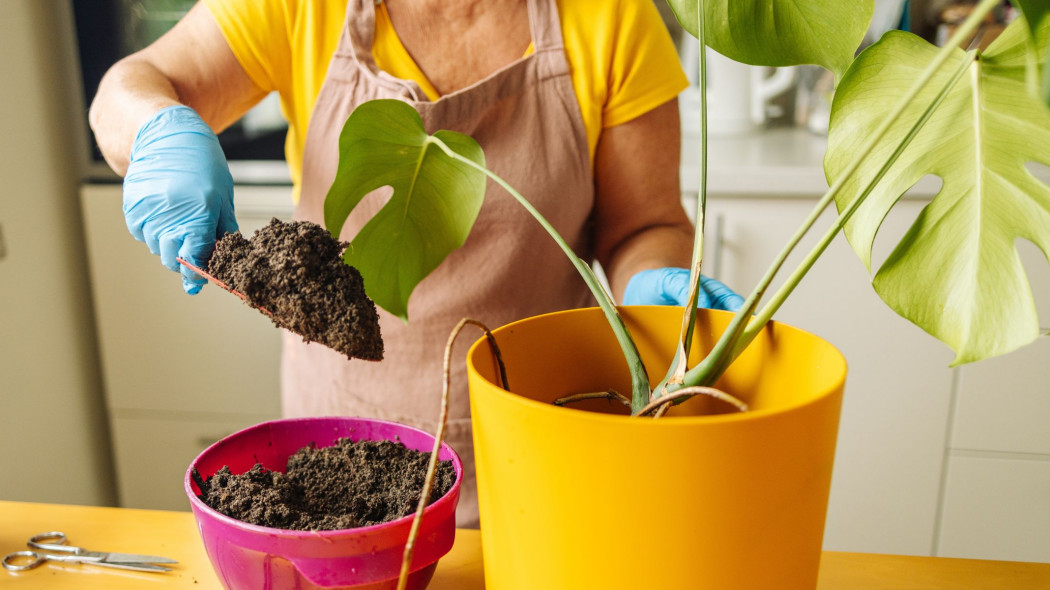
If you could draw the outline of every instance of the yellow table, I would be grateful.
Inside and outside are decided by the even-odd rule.
[[[26,549],[25,542],[31,535],[58,529],[66,533],[70,543],[92,549],[173,557],[180,562],[172,572],[160,574],[128,572],[103,568],[50,562],[34,570],[16,573],[0,570],[0,587],[16,589],[66,589],[183,588],[208,589],[220,587],[206,556],[191,513],[10,502],[0,502],[0,555]],[[1018,590],[1050,588],[1050,564],[824,552],[817,590]],[[484,587],[479,533],[475,531],[459,530],[453,550],[441,560],[429,590],[480,590]]]

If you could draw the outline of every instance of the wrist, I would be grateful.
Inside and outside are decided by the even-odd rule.
[[[133,161],[153,144],[183,134],[197,134],[207,141],[215,141],[218,146],[217,136],[197,113],[190,107],[180,104],[172,104],[161,108],[152,113],[149,117],[139,128],[133,141],[129,155],[129,162]]]

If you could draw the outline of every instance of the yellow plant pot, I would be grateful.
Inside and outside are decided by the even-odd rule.
[[[608,401],[588,402],[592,411],[555,407],[549,402],[567,394],[615,389],[629,396],[630,380],[622,356],[600,310],[584,309],[528,318],[494,331],[507,367],[511,394],[499,387],[494,360],[484,338],[473,345],[467,357],[471,400],[486,585],[487,590],[624,589],[807,589],[816,585],[846,365],[840,353],[822,339],[783,324],[771,324],[716,385],[749,403],[750,412],[697,416],[720,406],[694,398],[657,420],[614,415]],[[664,376],[678,337],[682,308],[638,307],[621,309],[654,383]],[[702,310],[697,323],[695,354],[710,348],[732,314]]]

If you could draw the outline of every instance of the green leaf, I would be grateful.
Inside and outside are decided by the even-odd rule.
[[[874,0],[705,0],[705,40],[709,47],[732,59],[743,63],[776,67],[804,64],[818,64],[830,70],[838,77],[848,67],[867,30],[874,11]],[[667,0],[680,24],[696,37],[698,0]]]
[[[401,101],[385,99],[367,102],[356,108],[347,120],[339,138],[340,160],[335,179],[327,195],[324,206],[325,224],[332,235],[338,237],[347,217],[366,195],[378,188],[389,186],[394,190],[390,199],[364,226],[352,240],[344,255],[344,261],[362,273],[367,293],[377,305],[406,321],[408,300],[414,288],[454,250],[464,243],[478,215],[484,198],[486,179],[483,173],[451,158],[434,145],[415,109]],[[433,134],[455,152],[484,167],[484,154],[472,137],[450,131],[439,131]]]
[[[1050,46],[1048,46],[1044,59],[1044,63],[1042,69],[1042,78],[1037,90],[1040,97],[1047,106],[1050,106]]]
[[[1044,0],[1016,0],[1018,6],[1021,10],[1024,20],[1028,23],[1030,35],[1030,46],[1031,58],[1028,64],[1028,75],[1030,79],[1030,89],[1048,105],[1050,105],[1050,59],[1042,69],[1041,74],[1036,62],[1040,56],[1037,48],[1040,44],[1040,35],[1045,37],[1050,31],[1046,26],[1050,16],[1050,4]]]
[[[1033,296],[1014,242],[1025,238],[1050,254],[1050,189],[1024,168],[1027,161],[1050,165],[1050,112],[1027,92],[1025,81],[1027,33],[1019,21],[1007,29],[971,67],[844,229],[852,247],[870,269],[872,243],[885,216],[901,195],[928,173],[942,178],[942,187],[875,275],[873,285],[888,306],[949,345],[956,352],[955,365],[1009,352],[1035,339],[1039,332]],[[888,115],[896,102],[938,50],[912,34],[891,31],[857,58],[835,91],[825,170],[830,181],[849,163],[853,151]],[[836,202],[842,211],[885,161],[901,132],[913,124],[959,64],[953,57],[893,126],[888,136],[858,171]]]
[[[1020,9],[1029,27],[1030,34],[1033,39],[1038,39],[1041,33],[1045,33],[1044,25],[1047,18],[1050,18],[1050,4],[1045,0],[1013,0]]]

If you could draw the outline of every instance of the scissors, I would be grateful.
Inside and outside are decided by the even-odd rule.
[[[21,551],[10,553],[3,558],[2,564],[5,569],[16,572],[34,569],[48,560],[71,563],[80,563],[127,570],[150,572],[169,572],[171,568],[155,564],[161,563],[168,564],[178,563],[177,561],[166,557],[117,553],[89,551],[79,547],[68,545],[66,534],[55,531],[35,535],[28,540],[28,546],[39,551]]]

